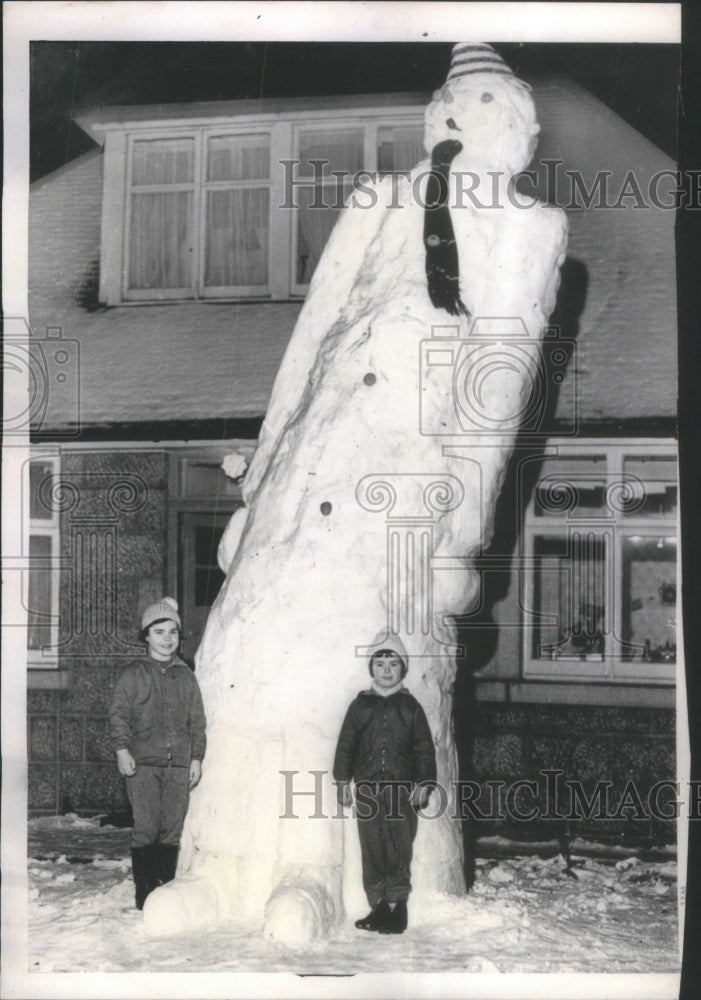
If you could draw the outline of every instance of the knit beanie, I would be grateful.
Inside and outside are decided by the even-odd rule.
[[[409,662],[408,654],[399,636],[385,631],[381,631],[369,649],[368,669],[372,677],[372,659],[375,654],[382,650],[390,650],[400,657],[404,664],[403,677],[405,676],[408,670]]]
[[[174,621],[180,629],[181,623],[178,611],[178,602],[173,598],[167,596],[152,604],[145,609],[142,615],[141,622],[141,627],[143,631],[156,621],[163,619]]]
[[[478,43],[462,42],[453,46],[451,56],[451,65],[446,80],[446,84],[460,77],[471,75],[477,73],[496,73],[508,76],[515,80],[515,75],[500,55],[488,43]]]

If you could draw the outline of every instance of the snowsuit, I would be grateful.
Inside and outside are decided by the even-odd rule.
[[[391,903],[406,901],[411,890],[410,876],[413,842],[416,834],[418,817],[409,797],[415,784],[436,781],[436,765],[434,745],[425,714],[419,703],[404,687],[386,697],[372,689],[359,693],[347,711],[338,740],[333,771],[335,781],[347,783],[353,778],[356,784],[356,806],[363,872],[363,884],[370,906],[374,908],[381,899]]]
[[[134,662],[124,669],[116,684],[110,709],[111,737],[114,751],[127,748],[137,764],[135,775],[126,778],[127,792],[134,813],[133,846],[139,847],[157,843],[178,846],[189,800],[189,766],[192,759],[203,759],[206,745],[204,709],[198,683],[191,669],[177,657],[171,664],[162,664],[150,657]]]

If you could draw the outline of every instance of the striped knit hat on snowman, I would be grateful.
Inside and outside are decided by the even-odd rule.
[[[451,56],[451,64],[446,80],[447,85],[460,78],[479,73],[494,73],[509,77],[511,81],[529,90],[530,86],[523,81],[518,79],[504,60],[491,45],[484,43],[462,42],[453,46]]]

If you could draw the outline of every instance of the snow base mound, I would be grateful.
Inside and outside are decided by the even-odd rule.
[[[268,900],[265,910],[264,934],[278,943],[293,948],[309,945],[313,940],[328,936],[336,921],[335,908],[328,892],[316,883],[309,882],[295,885],[283,884],[279,885]]]
[[[216,924],[220,918],[220,910],[215,887],[210,880],[201,876],[186,875],[156,889],[148,897],[143,907],[144,929],[149,936],[158,936],[185,933],[193,929]]]

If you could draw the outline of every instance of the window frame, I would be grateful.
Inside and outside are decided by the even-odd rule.
[[[358,131],[361,135],[363,149],[362,156],[364,164],[370,155],[372,161],[372,153],[369,149],[368,137],[371,130],[365,125],[357,121],[340,119],[332,121],[297,122],[292,125],[292,159],[298,164],[302,163],[300,148],[302,136],[314,132],[327,135],[331,132],[341,132]],[[289,256],[289,283],[291,295],[305,296],[311,282],[298,282],[296,277],[299,247],[299,215],[296,209],[291,215],[291,226]],[[326,204],[326,191],[333,199],[334,207],[338,200],[337,178],[330,172],[327,179],[322,180],[322,190],[324,194],[324,203]],[[303,178],[298,175],[296,179],[312,186],[315,181],[315,174]],[[363,166],[360,170],[369,170],[373,167]]]
[[[105,152],[101,240],[100,300],[110,306],[133,306],[183,301],[295,301],[305,296],[310,284],[297,282],[297,212],[282,209],[287,195],[282,160],[298,160],[299,139],[302,132],[357,129],[363,133],[363,170],[374,172],[379,180],[377,145],[381,128],[423,126],[424,106],[416,104],[307,111],[233,115],[229,118],[195,118],[160,122],[156,119],[140,122],[121,121],[104,126]],[[270,178],[225,182],[226,187],[265,187],[269,190],[268,217],[268,279],[265,285],[205,287],[206,193],[215,182],[206,181],[206,143],[211,137],[267,134],[270,144]],[[133,148],[137,141],[192,137],[195,143],[194,181],[175,185],[154,185],[148,187],[168,189],[193,188],[192,223],[192,288],[162,289],[129,289],[129,246],[133,192]],[[331,178],[329,188],[335,195],[335,179]],[[295,171],[293,180],[302,180]]]
[[[568,521],[561,515],[535,515],[535,487],[524,512],[521,539],[522,570],[518,575],[523,624],[521,652],[523,678],[528,681],[629,683],[640,684],[671,685],[675,683],[679,662],[624,661],[614,648],[620,641],[624,599],[622,565],[623,539],[634,535],[645,537],[674,536],[677,540],[677,578],[679,573],[678,515],[652,515],[613,513],[596,517],[581,516],[581,526],[602,536],[605,531],[610,531],[611,547],[607,546],[605,559],[607,578],[612,584],[611,591],[606,597],[605,649],[601,661],[562,657],[550,660],[533,656],[533,647],[536,616],[536,570],[535,537],[568,538]],[[677,447],[674,439],[606,439],[590,438],[573,442],[566,439],[550,439],[543,453],[544,458],[568,459],[606,456],[606,478],[623,480],[625,459],[636,457],[677,459]],[[677,641],[677,658],[681,657],[681,647]]]
[[[202,129],[201,137],[198,232],[196,238],[198,247],[197,290],[199,299],[218,299],[222,298],[268,296],[271,292],[271,254],[270,250],[273,208],[273,137],[270,129],[234,130],[217,129]],[[265,284],[257,285],[223,286],[205,286],[206,262],[206,239],[207,195],[210,190],[243,190],[260,189],[268,191],[267,222],[268,226],[267,279]],[[267,178],[254,178],[231,181],[208,181],[206,177],[206,158],[208,154],[207,147],[210,139],[215,138],[254,136],[264,135],[268,138],[269,168]]]
[[[48,568],[42,565],[36,568],[48,572],[51,586],[49,622],[45,627],[49,628],[50,642],[45,646],[35,649],[29,647],[29,619],[27,623],[27,669],[58,669],[59,663],[58,655],[60,614],[60,513],[58,505],[51,507],[50,517],[38,519],[31,517],[31,501],[30,470],[33,463],[40,462],[51,466],[50,478],[57,479],[60,475],[60,456],[55,453],[44,453],[33,448],[23,467],[23,494],[26,499],[23,510],[24,526],[22,534],[27,570],[23,573],[22,600],[28,616],[30,612],[29,599],[29,584],[33,558],[30,554],[31,537],[49,538],[51,542]],[[45,562],[42,556],[39,561]]]
[[[169,507],[167,527],[167,585],[169,593],[177,594],[182,604],[187,584],[184,578],[186,568],[183,562],[183,518],[190,515],[203,516],[226,516],[229,520],[236,510],[244,506],[239,483],[221,471],[224,458],[233,451],[246,456],[249,463],[255,449],[255,441],[236,440],[214,445],[208,442],[195,449],[190,446],[169,450],[169,476],[168,485]],[[197,468],[206,468],[219,471],[218,484],[213,492],[192,488],[197,476]],[[184,621],[185,629],[192,631],[192,624]]]
[[[400,115],[394,118],[389,118],[383,108],[383,113],[367,121],[353,116],[330,119],[310,119],[293,123],[292,132],[292,156],[295,161],[300,162],[300,141],[303,133],[360,130],[363,135],[363,165],[359,170],[360,175],[366,171],[374,175],[377,182],[393,172],[387,170],[380,177],[378,147],[380,130],[384,128],[409,127],[414,124],[423,130],[423,112]],[[299,282],[296,279],[298,246],[298,217],[295,213],[292,217],[289,256],[289,279],[291,296],[305,296],[311,282]],[[334,205],[337,200],[337,180],[331,173],[326,187],[333,195]],[[313,183],[313,174],[308,182]]]
[[[174,130],[158,128],[139,130],[126,133],[126,170],[122,230],[121,303],[150,303],[168,300],[183,301],[255,297],[268,298],[271,293],[270,243],[273,200],[273,178],[219,182],[207,181],[206,176],[207,142],[212,138],[232,136],[266,135],[269,140],[271,176],[272,172],[272,136],[270,127],[237,129],[235,134],[231,128],[199,126]],[[129,287],[130,259],[129,250],[132,216],[132,199],[135,189],[132,181],[135,144],[139,142],[165,140],[175,138],[192,139],[194,146],[193,181],[170,185],[160,184],[138,186],[136,193],[147,188],[152,191],[192,190],[191,224],[192,230],[192,242],[191,285],[177,288],[133,289]],[[217,286],[214,290],[205,286],[207,191],[217,189],[229,189],[234,188],[263,188],[269,191],[268,210],[268,274],[266,283],[261,285]]]

